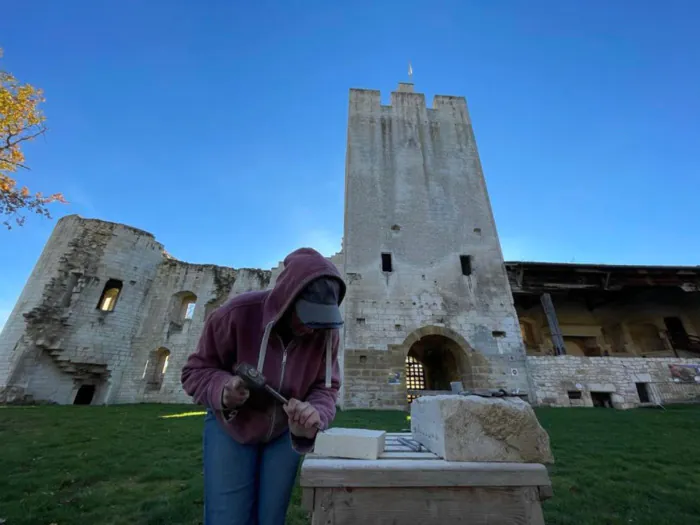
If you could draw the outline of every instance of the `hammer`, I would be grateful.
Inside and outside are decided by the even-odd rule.
[[[284,405],[288,404],[288,400],[279,392],[268,384],[267,383],[266,379],[261,372],[251,365],[247,363],[239,363],[235,368],[235,374],[242,378],[249,388],[256,390],[265,390],[273,397]],[[323,431],[318,423],[316,427],[319,431]]]
[[[266,379],[261,372],[251,365],[246,363],[239,363],[235,369],[235,373],[243,379],[249,388],[256,390],[265,390],[277,400],[285,406],[289,401],[281,394],[267,383]]]

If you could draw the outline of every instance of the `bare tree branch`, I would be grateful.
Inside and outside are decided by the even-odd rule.
[[[27,170],[31,170],[32,169],[23,164],[6,159],[1,159],[0,157],[0,163],[7,163]],[[2,149],[1,147],[0,150]]]
[[[8,132],[8,136],[6,139],[6,146],[0,146],[0,152],[14,147],[22,142],[33,139],[40,135],[44,134],[47,130],[47,127],[43,127],[38,131],[31,135],[24,136],[13,142],[10,142],[12,138],[19,135],[19,133],[12,134]]]

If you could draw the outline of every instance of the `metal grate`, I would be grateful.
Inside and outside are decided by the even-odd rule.
[[[390,433],[386,435],[384,452],[429,452],[426,448],[412,437],[410,433],[400,433],[394,434]]]
[[[417,359],[412,356],[407,356],[405,364],[406,370],[406,387],[409,392],[407,397],[410,404],[417,396],[410,391],[421,390],[425,390],[425,373],[423,365]]]

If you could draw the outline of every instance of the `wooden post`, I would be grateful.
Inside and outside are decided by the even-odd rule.
[[[556,355],[566,355],[565,345],[551,297],[549,293],[544,293],[541,297],[541,301],[549,326]]]

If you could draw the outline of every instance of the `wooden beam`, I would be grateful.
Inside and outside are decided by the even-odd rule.
[[[541,486],[550,484],[546,467],[542,464],[526,463],[464,462],[451,462],[435,459],[380,459],[372,461],[347,459],[315,458],[305,458],[301,470],[300,485],[304,488],[361,487],[509,487]]]
[[[565,355],[566,353],[563,337],[561,332],[556,314],[551,297],[549,293],[545,293],[541,295],[541,301],[548,323],[556,355]]]

